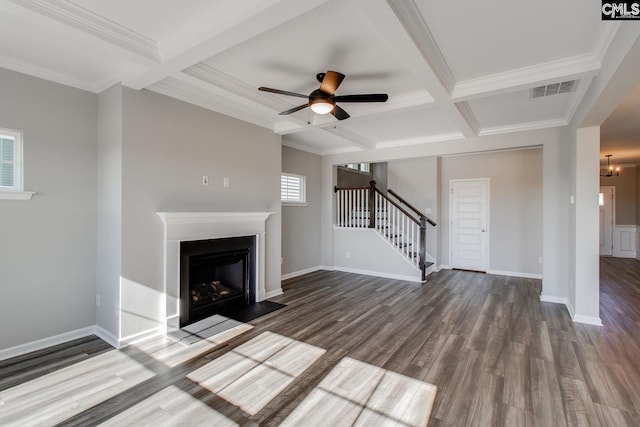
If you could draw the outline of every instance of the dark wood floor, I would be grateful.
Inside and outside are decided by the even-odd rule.
[[[208,343],[182,351],[163,338],[115,352],[100,340],[88,338],[0,363],[0,425],[50,424],[93,425],[111,421],[112,425],[126,424],[136,413],[150,424],[161,424],[155,419],[172,409],[144,402],[173,400],[183,413],[201,414],[202,405],[215,410],[226,421],[242,425],[277,425],[284,421],[342,360],[355,360],[434,385],[438,388],[429,426],[493,425],[520,426],[588,425],[603,426],[640,426],[640,260],[605,258],[601,259],[601,311],[603,328],[573,323],[564,305],[539,302],[540,281],[447,270],[431,275],[427,285],[334,272],[319,272],[284,282],[285,295],[272,299],[289,306],[251,322],[252,327],[231,333],[225,343]],[[228,397],[223,398],[196,380],[213,362],[229,358],[239,349],[267,336],[300,344],[297,351],[309,354],[308,361],[267,403],[247,405]],[[67,412],[55,412],[54,383],[74,374],[74,367],[84,365],[83,378],[92,362],[96,373],[111,369],[106,363],[116,364],[119,369],[105,373],[101,383],[116,379],[130,383],[111,389],[82,386],[88,397],[67,396],[57,398]],[[210,418],[185,417],[180,425],[223,425]],[[53,402],[49,411],[34,418],[40,392]],[[116,354],[127,358],[105,363]]]

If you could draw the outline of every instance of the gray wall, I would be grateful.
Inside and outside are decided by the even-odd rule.
[[[369,182],[373,179],[371,173],[366,173],[353,170],[343,166],[337,166],[337,187],[369,187]]]
[[[613,177],[600,177],[600,186],[610,186],[615,187],[615,223],[618,225],[635,225],[637,216],[637,176],[636,167],[624,167],[619,176]],[[601,174],[606,172],[606,170],[601,170]]]
[[[306,184],[307,206],[282,206],[282,255],[283,259],[282,270],[283,275],[300,271],[320,265],[320,189],[321,161],[320,156],[285,146],[282,146],[282,171],[306,176]]]
[[[542,274],[542,266],[539,262],[542,252],[542,149],[526,149],[526,150],[506,151],[482,154],[448,157],[442,158],[441,207],[441,221],[443,237],[441,244],[442,262],[447,265],[449,261],[449,184],[451,179],[490,178],[490,187],[489,270],[534,274]]]
[[[370,166],[372,173],[372,178],[376,183],[376,187],[382,191],[386,192],[388,188],[388,170],[386,161],[381,163],[371,163]]]
[[[391,161],[387,162],[388,177],[388,188],[394,191],[424,214],[437,223],[440,223],[438,199],[439,193],[438,179],[439,173],[437,157],[421,157]],[[439,263],[438,238],[438,228],[427,224],[427,252]],[[431,213],[427,213],[427,209],[431,209]]]
[[[0,200],[0,349],[6,348],[90,326],[95,325],[96,223],[96,141],[97,95],[0,69],[0,127],[23,131],[25,190],[38,192],[30,201]]]
[[[280,184],[281,164],[281,138],[270,130],[256,126],[151,92],[123,89],[122,230],[122,339],[158,326],[162,315],[162,307],[159,296],[163,289],[163,227],[157,211],[269,211],[275,213],[267,220],[266,239],[266,293],[280,288],[281,226]],[[209,175],[209,186],[202,186],[202,175]],[[230,188],[223,188],[223,177],[230,178]]]

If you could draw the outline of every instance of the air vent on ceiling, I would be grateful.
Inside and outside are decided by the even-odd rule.
[[[535,87],[531,89],[530,97],[533,99],[553,95],[573,92],[576,86],[576,80],[572,80],[559,83],[555,83],[544,86]]]

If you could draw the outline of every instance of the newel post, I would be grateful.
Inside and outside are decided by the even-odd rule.
[[[376,182],[373,180],[369,182],[370,186],[369,193],[369,228],[375,228],[375,218],[376,214],[375,209],[375,198]]]
[[[426,227],[427,221],[426,217],[420,215],[419,244],[419,259],[421,274],[421,279],[423,283],[426,282],[426,267],[425,269],[426,261]]]

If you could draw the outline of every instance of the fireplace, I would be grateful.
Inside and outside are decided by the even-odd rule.
[[[262,301],[266,298],[265,279],[265,263],[266,221],[272,212],[157,212],[163,223],[164,233],[163,251],[164,257],[164,282],[165,316],[166,320],[164,329],[165,333],[173,332],[180,328],[182,308],[181,287],[181,247],[183,243],[194,242],[250,236],[254,239],[254,247],[253,258],[255,279],[250,285],[249,293],[258,301]]]
[[[180,328],[212,315],[230,311],[256,301],[255,288],[254,284],[256,275],[255,260],[256,247],[255,236],[239,237],[180,242]]]

